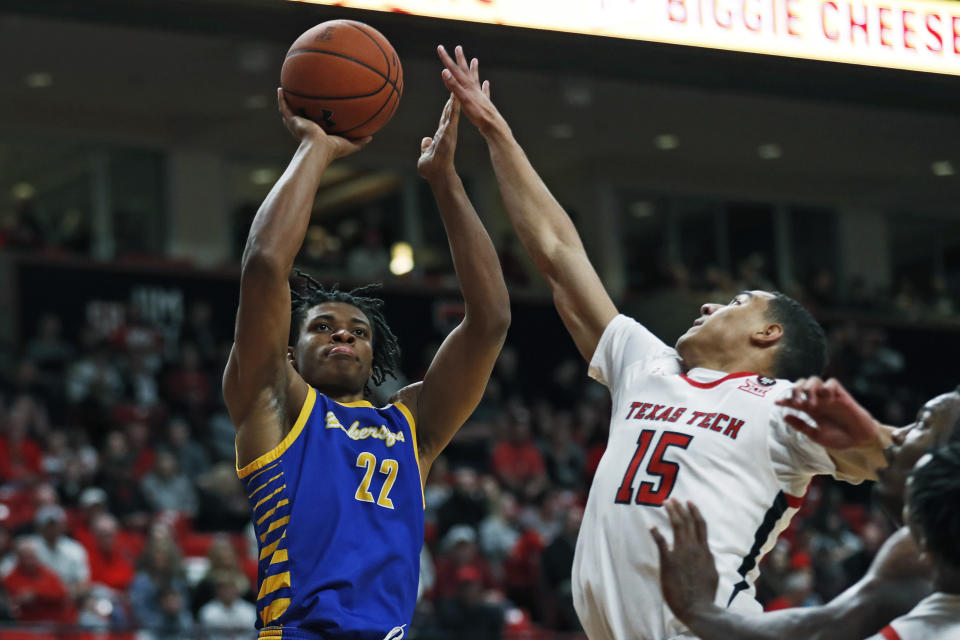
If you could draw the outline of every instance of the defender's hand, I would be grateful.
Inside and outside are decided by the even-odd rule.
[[[818,377],[798,380],[789,395],[776,401],[776,405],[804,412],[816,422],[815,428],[799,417],[791,415],[784,416],[786,423],[827,449],[838,450],[868,446],[874,443],[881,447],[886,445],[883,441],[883,431],[878,423],[849,393],[835,378],[825,382]]]
[[[443,110],[437,130],[433,137],[425,137],[421,142],[421,154],[417,164],[418,174],[429,181],[454,171],[454,157],[457,141],[460,103],[452,93]]]
[[[331,160],[343,157],[359,151],[372,140],[371,136],[356,140],[350,140],[339,136],[327,134],[318,124],[306,118],[295,115],[284,97],[282,89],[278,88],[277,93],[279,110],[284,124],[295,140],[301,143],[310,142],[323,147],[328,153]]]
[[[661,586],[666,602],[683,622],[692,611],[714,604],[719,578],[707,540],[707,526],[696,506],[691,501],[685,506],[677,500],[668,500],[665,505],[674,534],[673,549],[669,549],[666,541],[655,526],[650,531],[658,548],[660,559]]]
[[[463,111],[484,136],[495,125],[505,123],[490,98],[490,82],[479,80],[479,62],[475,57],[468,63],[460,45],[455,48],[455,61],[440,44],[437,49],[439,57],[446,67],[441,74],[445,85],[456,97],[462,105]]]

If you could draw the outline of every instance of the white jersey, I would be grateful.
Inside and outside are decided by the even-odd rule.
[[[869,640],[960,640],[960,595],[937,592],[920,601],[910,612],[896,619]]]
[[[782,418],[789,411],[773,404],[793,386],[789,381],[765,378],[752,373],[726,373],[697,368],[683,374],[678,354],[633,319],[620,315],[606,327],[590,364],[590,375],[611,389],[612,413],[607,448],[600,462],[588,498],[573,565],[573,598],[578,615],[590,640],[656,640],[684,636],[689,630],[670,612],[661,595],[658,550],[648,530],[655,525],[672,545],[672,530],[663,503],[668,497],[696,503],[708,525],[709,543],[720,577],[716,600],[717,605],[758,613],[753,584],[759,573],[757,565],[800,506],[812,475],[835,472],[834,464],[824,449],[788,426]]]

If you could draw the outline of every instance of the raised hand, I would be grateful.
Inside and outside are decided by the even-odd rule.
[[[443,46],[439,45],[437,49],[439,56],[445,67],[441,75],[446,87],[456,96],[469,120],[485,135],[493,125],[504,122],[490,98],[490,82],[479,80],[479,62],[475,57],[468,63],[461,46],[455,47],[455,59],[451,57]]]
[[[880,425],[849,393],[835,378],[825,382],[818,377],[798,380],[789,395],[776,401],[776,405],[804,412],[815,421],[816,427],[797,416],[791,415],[784,416],[786,423],[827,449],[838,450],[861,447],[882,438]]]
[[[331,159],[340,158],[359,151],[373,139],[369,136],[358,140],[350,140],[339,136],[327,134],[318,124],[306,118],[295,115],[284,98],[283,90],[278,87],[277,94],[279,111],[285,126],[297,142],[312,141],[327,147]]]
[[[460,103],[452,93],[443,110],[437,130],[433,137],[425,137],[421,142],[421,154],[417,164],[418,173],[422,177],[429,180],[454,172],[454,157],[457,141],[458,128],[460,109]]]
[[[666,541],[655,526],[650,531],[659,550],[661,585],[665,600],[677,617],[684,621],[689,613],[714,603],[719,580],[713,557],[708,545],[707,526],[696,506],[691,501],[685,506],[678,500],[668,500],[664,507],[668,513],[673,531],[673,549],[669,548]]]

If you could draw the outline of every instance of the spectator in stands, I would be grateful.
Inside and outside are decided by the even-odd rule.
[[[181,346],[179,362],[164,378],[164,390],[174,408],[183,410],[188,414],[195,409],[205,407],[209,404],[212,396],[212,387],[209,374],[202,369],[202,360],[198,349],[195,344],[188,343]]]
[[[29,482],[39,477],[42,472],[42,450],[38,442],[32,438],[29,429],[33,414],[32,402],[27,396],[19,396],[11,405],[5,420],[0,421],[0,479],[4,482]]]
[[[1,582],[9,597],[14,617],[18,622],[48,622],[71,623],[75,616],[67,589],[56,573],[43,565],[38,554],[38,545],[35,540],[23,539],[16,544],[17,563],[14,569]]]
[[[194,587],[193,596],[191,607],[195,614],[200,612],[203,607],[217,597],[218,584],[227,581],[231,582],[237,596],[253,601],[256,595],[252,591],[251,582],[243,571],[237,552],[230,538],[226,536],[218,536],[210,547],[207,556],[209,564],[206,574]]]
[[[477,474],[474,470],[467,467],[463,467],[456,470],[454,474],[454,488],[447,501],[442,504],[437,511],[438,536],[443,537],[455,524],[464,524],[472,528],[478,525],[486,515],[487,507],[486,499],[480,487]]]
[[[128,445],[127,435],[119,431],[111,431],[107,437],[99,473],[95,479],[97,485],[106,488],[110,513],[116,515],[127,528],[145,529],[150,517],[149,511],[150,507],[143,493],[134,468],[135,458]]]
[[[486,558],[492,562],[495,568],[501,568],[503,561],[507,558],[519,539],[520,535],[519,521],[520,509],[515,497],[508,492],[502,492],[493,499],[490,514],[480,523],[479,530],[480,547]]]
[[[257,619],[256,606],[240,598],[236,582],[230,576],[221,575],[214,578],[215,598],[206,604],[200,609],[198,618],[201,625],[211,632],[220,640],[247,640]]]
[[[583,449],[573,441],[573,417],[570,411],[556,411],[555,416],[555,421],[546,432],[548,440],[544,453],[545,466],[549,477],[551,486],[563,489],[578,489],[581,485],[585,461]]]
[[[250,521],[249,502],[236,473],[234,464],[222,462],[216,465],[205,474],[196,479],[199,495],[198,501],[199,505],[193,525],[197,531],[217,531],[240,532]]]
[[[188,517],[192,517],[197,511],[197,498],[196,489],[188,476],[181,472],[178,460],[171,451],[164,449],[159,449],[156,454],[156,461],[154,469],[145,475],[141,484],[141,489],[151,509],[155,511],[169,510],[178,512]]]
[[[185,599],[178,589],[168,586],[162,589],[158,595],[157,599],[159,606],[153,625],[148,627],[147,633],[138,634],[138,640],[182,640],[190,637],[194,627],[194,623]]]
[[[179,550],[169,533],[162,533],[165,529],[151,532],[151,536],[140,558],[139,569],[129,589],[130,606],[135,620],[142,626],[152,629],[159,629],[169,622],[166,618],[168,612],[164,612],[163,601],[169,591],[175,592],[179,597],[181,604],[189,602],[189,590],[184,576]]]
[[[202,365],[208,370],[213,369],[218,370],[223,364],[217,360],[218,354],[218,346],[217,333],[214,329],[213,318],[213,309],[207,301],[198,301],[191,304],[188,311],[186,321],[182,327],[179,343],[183,345],[189,343],[195,346],[200,357]]]
[[[436,585],[435,594],[437,599],[453,597],[457,589],[457,571],[467,566],[476,572],[478,582],[484,590],[491,590],[497,587],[494,577],[488,562],[479,552],[476,543],[476,533],[471,526],[460,524],[453,527],[443,539],[441,545],[442,551],[436,560]]]
[[[512,409],[508,426],[507,439],[497,444],[492,454],[492,469],[502,485],[521,496],[534,496],[546,486],[546,474],[543,456],[531,437],[529,410],[523,409]]]
[[[562,630],[579,630],[579,624],[573,603],[571,579],[574,554],[578,534],[583,516],[583,508],[574,505],[566,512],[563,529],[559,535],[543,550],[541,557],[541,567],[545,598],[544,609],[546,621],[550,628]]]
[[[99,343],[94,348],[92,352],[83,356],[72,365],[67,373],[65,382],[67,399],[73,403],[93,402],[102,406],[111,406],[121,397],[124,389],[123,382],[118,369],[114,363],[114,358],[105,344]]]
[[[783,593],[767,604],[764,610],[773,611],[796,607],[814,606],[822,603],[822,601],[813,590],[813,575],[809,569],[799,569],[792,572],[787,576],[783,586]]]
[[[123,591],[129,587],[135,576],[134,562],[127,547],[120,538],[118,522],[111,514],[102,513],[94,517],[91,523],[91,544],[87,548],[90,567],[90,579],[92,583],[104,585],[114,590]]]
[[[443,637],[454,637],[460,640],[499,640],[502,636],[502,630],[504,622],[504,615],[501,607],[484,601],[482,574],[475,566],[460,566],[453,575],[453,592],[452,597],[443,598],[440,602],[437,611],[439,629],[443,632]]]
[[[56,314],[48,313],[41,317],[37,334],[27,345],[25,355],[38,369],[47,383],[45,387],[49,390],[53,390],[58,385],[68,365],[72,363],[75,352],[74,347],[63,338],[60,318]]]
[[[167,438],[166,448],[175,456],[183,473],[190,479],[194,479],[208,470],[210,466],[209,457],[204,447],[192,437],[189,423],[181,417],[175,417],[169,421],[166,428]]]
[[[39,559],[46,567],[54,571],[73,597],[89,583],[90,569],[86,551],[83,546],[65,535],[66,527],[66,513],[60,506],[47,505],[37,510],[34,519],[37,535],[29,536],[24,539],[31,541]]]

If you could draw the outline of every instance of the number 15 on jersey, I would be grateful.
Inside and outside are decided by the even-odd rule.
[[[634,497],[634,482],[639,469],[650,447],[652,441],[657,434],[656,430],[643,430],[637,439],[637,447],[625,473],[614,502],[621,504],[635,504],[661,507],[672,492],[679,469],[679,464],[662,459],[669,447],[687,448],[693,439],[693,435],[668,431],[662,433],[653,449],[645,468],[647,474],[659,477],[659,486],[653,482],[647,481],[641,482]]]

